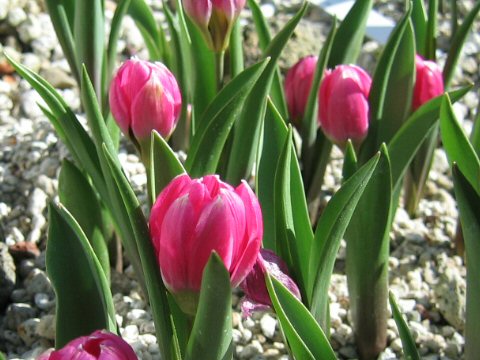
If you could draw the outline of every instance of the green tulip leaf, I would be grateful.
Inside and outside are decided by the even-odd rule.
[[[473,24],[475,19],[478,14],[480,10],[480,3],[478,0],[475,5],[465,18],[463,22],[456,32],[452,40],[443,71],[443,76],[446,88],[448,88],[453,78],[454,72],[462,51],[463,46]]]
[[[177,158],[175,154],[166,141],[154,130],[152,133],[150,160],[151,158],[150,173],[151,178],[150,181],[151,186],[150,193],[153,194],[153,201],[157,197],[162,190],[169,184],[172,179],[181,174],[186,172],[182,164]]]
[[[275,226],[274,215],[275,211],[274,204],[274,176],[280,155],[285,143],[288,131],[286,124],[272,102],[269,99],[265,119],[262,145],[262,149],[257,168],[256,185],[256,192],[262,207],[263,223],[264,227],[263,238],[263,247],[268,249],[275,250]]]
[[[333,360],[337,358],[327,338],[310,313],[304,305],[280,282],[267,274],[266,279],[267,288],[269,292],[272,303],[279,320],[282,329],[295,359],[310,360]]]
[[[191,335],[187,346],[187,350],[185,360],[207,359],[216,360],[225,360],[232,359],[233,355],[232,322],[232,301],[231,294],[230,275],[225,266],[221,258],[214,252],[211,256],[203,272],[199,302],[195,318]]]
[[[360,53],[364,38],[367,22],[372,6],[373,0],[357,0],[353,5],[337,30],[334,43],[328,63],[328,68],[333,68],[337,65],[344,64],[351,64],[356,63],[357,58]]]
[[[394,296],[391,291],[389,294],[390,307],[391,306],[393,317],[397,326],[403,348],[403,352],[406,360],[420,360],[421,358],[416,347],[415,342],[409,329],[407,323],[399,309]]]
[[[226,179],[230,184],[238,184],[242,178],[248,178],[256,159],[259,146],[259,141],[266,111],[266,100],[269,93],[273,78],[277,68],[276,65],[281,52],[294,30],[306,11],[307,3],[304,3],[300,9],[295,15],[275,37],[271,42],[264,54],[264,58],[271,57],[270,61],[262,74],[247,98],[241,114],[234,127],[234,137],[227,170]]]
[[[280,155],[275,173],[274,188],[274,214],[276,249],[280,257],[285,260],[298,284],[302,294],[306,294],[308,279],[308,262],[305,260],[309,258],[313,239],[313,234],[309,220],[303,185],[301,178],[300,169],[293,145],[292,138],[292,128],[290,127],[284,143],[283,149]]]
[[[106,75],[108,80],[106,86],[110,80],[115,67],[115,63],[117,52],[117,46],[120,34],[121,26],[122,21],[130,6],[131,0],[121,0],[118,5],[114,13],[113,17],[111,21],[111,26],[107,48],[107,71]]]
[[[480,160],[468,138],[456,118],[449,98],[446,95],[443,99],[440,112],[440,125],[442,141],[450,164],[456,163],[461,172],[470,183],[473,188],[480,194]]]
[[[165,60],[167,58],[166,53],[167,52],[165,35],[161,29],[157,24],[151,9],[144,0],[131,0],[128,10],[129,15],[133,18],[143,37],[150,56],[150,60]]]
[[[380,152],[348,179],[330,200],[318,222],[309,258],[309,275],[308,298],[311,312],[325,331],[329,332],[328,324],[329,314],[329,302],[328,291],[336,257],[340,246],[341,239],[342,239],[357,205],[366,187],[371,179],[376,176],[380,176],[381,167],[376,171],[380,158]]]
[[[84,0],[82,1],[75,1],[75,11],[74,32],[75,50],[78,65],[84,64],[90,76],[99,100],[103,98],[103,91],[102,74],[105,51],[105,22],[104,15],[103,0]]]
[[[414,0],[411,2],[412,6],[412,13],[411,17],[414,29],[415,37],[416,48],[418,54],[424,57],[426,56],[427,16],[423,0]]]
[[[351,177],[358,169],[358,161],[357,156],[352,142],[349,138],[345,147],[344,154],[344,161],[343,165],[342,172],[343,181],[345,181]]]
[[[75,48],[75,43],[73,37],[73,27],[75,12],[75,0],[45,0],[45,3],[56,34],[71,70],[78,83],[80,83],[80,78],[79,65],[77,62],[77,56]]]
[[[63,160],[59,180],[59,197],[60,201],[76,220],[79,224],[90,243],[107,279],[110,279],[110,264],[107,243],[104,235],[106,231],[103,221],[101,205],[94,190],[86,177],[74,164],[67,160]]]
[[[141,261],[147,294],[151,308],[160,350],[163,358],[167,359],[171,358],[172,345],[174,341],[166,290],[161,277],[159,267],[151,241],[147,222],[136,197],[116,158],[109,151],[105,143],[102,147],[103,152],[117,191],[121,198],[121,202],[120,206],[124,208],[127,215],[126,221],[128,221],[133,233]]]
[[[234,24],[230,38],[230,45],[229,49],[230,55],[230,72],[232,77],[235,77],[241,73],[244,69],[244,62],[243,41],[243,37],[242,26],[240,21],[236,21],[236,23]]]
[[[437,123],[440,113],[440,106],[442,102],[442,95],[431,100],[423,105],[412,114],[402,127],[395,135],[388,145],[389,153],[391,160],[392,177],[394,186],[394,193],[398,192],[403,183],[403,177],[413,157],[427,136]],[[457,101],[470,89],[470,86],[448,93],[452,100]]]
[[[428,11],[426,31],[425,48],[425,55],[427,59],[436,60],[436,50],[437,46],[436,41],[438,9],[438,0],[429,0],[428,5]]]
[[[49,226],[46,256],[46,266],[48,275],[52,282],[56,295],[56,347],[60,348],[77,337],[87,335],[98,329],[105,329],[113,333],[117,330],[112,297],[105,275],[97,258],[85,235],[79,225],[70,213],[62,206],[51,203],[49,207]]]
[[[252,18],[255,25],[255,29],[259,39],[259,46],[264,54],[271,42],[271,35],[267,21],[263,15],[263,13],[256,1],[252,0],[247,0],[248,6],[252,13]],[[284,119],[288,115],[282,79],[278,66],[273,77],[271,92],[271,97],[273,102]]]
[[[92,179],[98,192],[100,193],[102,198],[106,198],[108,191],[103,177],[99,160],[95,149],[95,145],[90,137],[63,99],[49,83],[39,76],[24,66],[16,62],[7,55],[6,57],[18,73],[38,92],[50,109],[48,110],[41,106],[40,107],[55,129],[59,137],[69,150],[78,165],[79,163]]]
[[[267,59],[245,70],[224,87],[207,109],[201,121],[204,126],[198,130],[192,140],[191,146],[186,163],[189,174],[194,177],[198,177],[208,174],[216,173],[219,161],[225,146],[229,134],[236,120],[238,121],[246,100],[262,73],[264,72],[270,59]]]
[[[480,305],[478,301],[480,294],[480,210],[480,197],[478,191],[471,184],[469,180],[462,172],[460,167],[453,166],[453,177],[455,194],[459,209],[459,212],[465,244],[466,264],[467,270],[466,281],[467,285],[466,304],[466,312],[465,317],[466,321],[465,330],[466,337],[465,350],[465,359],[475,359],[480,352],[480,344],[476,335],[480,333]],[[460,166],[460,159],[458,164]]]
[[[406,115],[410,109],[411,94],[414,72],[414,54],[413,31],[410,19],[411,7],[394,29],[388,40],[376,67],[372,82],[369,98],[370,125],[367,137],[362,146],[359,156],[360,163],[366,162],[378,149],[383,142],[388,142],[393,135],[403,122]],[[398,113],[392,112],[396,108]],[[407,92],[401,94],[401,90]]]
[[[347,245],[346,267],[347,281],[351,302],[352,319],[355,326],[354,331],[361,358],[374,358],[386,347],[388,284],[389,235],[393,213],[392,200],[392,182],[390,160],[386,146],[382,144],[381,151],[381,156],[375,171],[375,175],[371,177],[355,209],[345,234]],[[376,311],[364,311],[368,308]]]

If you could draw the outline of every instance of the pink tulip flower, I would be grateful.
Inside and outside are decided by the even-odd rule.
[[[190,18],[200,29],[209,46],[213,51],[220,52],[224,51],[228,46],[231,31],[234,23],[245,5],[245,0],[183,0],[183,5],[186,13]]]
[[[117,335],[104,331],[97,330],[90,335],[77,338],[71,341],[61,349],[53,351],[49,350],[36,359],[38,360],[70,360],[74,359],[79,360],[137,360],[137,357],[130,345]]]
[[[245,297],[242,301],[242,314],[249,317],[253,311],[265,310],[273,306],[265,282],[265,274],[267,273],[279,281],[290,290],[291,293],[300,300],[301,298],[300,292],[296,284],[289,276],[288,268],[283,260],[272,251],[267,249],[261,249],[256,262],[252,270],[245,279],[240,286],[245,293]]]
[[[206,176],[200,179],[191,179],[187,174],[177,176],[161,193],[152,208],[150,218],[150,232],[163,279],[166,286],[176,299],[182,310],[189,314],[195,314],[204,269],[213,251],[219,255],[229,272],[232,286],[237,287],[251,270],[257,258],[263,235],[263,224],[260,206],[256,197],[246,182],[242,182],[238,187],[234,188],[223,182],[215,175]]]
[[[134,138],[137,142],[150,139],[152,129],[158,131],[164,138],[168,138],[173,131],[179,119],[182,104],[181,93],[176,80],[172,73],[161,63],[157,62],[154,63],[134,58],[126,61],[119,69],[111,83],[109,97],[109,103],[112,114],[123,133],[128,136]]]
[[[317,63],[317,56],[307,56],[298,61],[288,72],[285,79],[285,84],[284,84],[286,99],[291,120],[295,126],[299,129],[303,118],[314,76]]]
[[[339,65],[333,70],[326,70],[325,75],[320,87],[319,98],[319,122],[324,132],[329,139],[342,147],[349,138],[357,145],[361,143],[367,134],[369,123],[369,105],[368,100],[371,84],[371,78],[364,70],[357,66],[353,65]]]
[[[412,108],[415,110],[431,99],[440,95],[444,92],[444,85],[442,71],[440,67],[434,62],[429,60],[425,60],[417,54],[415,59],[416,69],[416,79],[413,93]]]

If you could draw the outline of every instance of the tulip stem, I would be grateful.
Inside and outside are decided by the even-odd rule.
[[[217,91],[220,91],[223,85],[224,71],[224,51],[220,51],[215,53],[216,67],[216,75],[217,87]]]

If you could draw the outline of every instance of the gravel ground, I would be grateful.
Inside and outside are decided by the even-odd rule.
[[[55,299],[52,287],[45,273],[46,206],[49,200],[56,199],[58,171],[61,161],[68,153],[35,103],[43,102],[26,82],[18,77],[0,54],[0,279],[0,350],[6,353],[8,359],[32,359],[53,344]],[[462,359],[464,344],[463,331],[465,316],[465,270],[463,259],[455,255],[452,242],[457,226],[457,211],[447,159],[443,150],[437,150],[425,197],[420,203],[418,216],[412,220],[401,208],[397,213],[391,237],[390,286],[407,318],[421,353],[428,360]],[[80,112],[78,91],[57,41],[42,0],[0,0],[0,48],[50,81],[59,91],[74,111]],[[131,268],[127,267],[122,274],[112,272],[112,286],[121,334],[134,348],[140,359],[159,359],[153,323],[148,307],[143,299]],[[234,338],[236,346],[235,359],[289,359],[274,314],[269,312],[257,313],[250,318],[242,318],[238,308],[241,292],[234,292]],[[349,317],[349,301],[345,275],[343,274],[344,250],[342,246],[330,288],[332,344],[341,359],[357,358]],[[332,19],[314,6],[298,29],[281,62],[283,70],[292,65],[299,57],[318,52]],[[478,20],[465,48],[455,78],[455,85],[474,81],[478,89],[480,33]],[[144,168],[130,146],[123,142],[120,159],[138,194],[145,194]],[[122,58],[135,54],[141,57],[147,57],[141,37],[130,18],[125,18],[119,48]],[[458,117],[469,132],[479,102],[476,92],[472,91],[455,108]],[[280,23],[298,6],[299,1],[265,1],[262,5],[263,12]],[[338,186],[341,179],[341,153],[335,151],[327,171],[325,186],[325,202]],[[380,359],[398,359],[401,353],[401,344],[394,321],[389,319],[388,339],[389,345]],[[379,51],[379,45],[367,40],[359,63],[371,71]],[[401,15],[403,1],[380,1],[374,6],[381,12],[396,19]],[[441,49],[446,49],[450,21],[445,15],[439,23]],[[258,53],[252,47],[257,42],[251,32],[246,29],[248,53],[252,60]],[[462,14],[472,6],[473,1],[461,1]],[[112,17],[112,5],[107,2],[107,18]],[[439,50],[438,57],[441,64],[445,58],[445,53]]]

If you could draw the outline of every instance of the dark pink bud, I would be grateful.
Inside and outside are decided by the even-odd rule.
[[[291,120],[297,128],[300,128],[301,122],[303,118],[314,76],[317,63],[317,56],[307,56],[298,61],[288,72],[285,79],[285,91],[286,99]]]
[[[183,0],[183,5],[186,13],[190,18],[200,29],[207,42],[211,49],[217,52],[224,51],[228,46],[231,31],[234,23],[245,5],[245,0]]]
[[[232,287],[238,286],[251,270],[257,258],[263,235],[263,222],[259,203],[255,195],[245,181],[235,188],[223,182],[215,175],[206,176],[200,179],[191,179],[188,175],[184,174],[177,177],[161,192],[152,208],[150,219],[150,232],[165,285],[174,295],[182,310],[190,314],[195,313],[204,268],[213,250],[217,253],[230,273]]]
[[[137,357],[130,345],[117,335],[104,331],[98,330],[88,336],[83,336],[71,341],[61,349],[54,351],[48,351],[40,356],[37,360],[70,360],[74,359],[83,360],[137,360]]]
[[[272,251],[267,249],[261,249],[252,270],[241,284],[241,287],[245,294],[245,298],[242,302],[242,311],[245,316],[249,316],[253,310],[261,310],[272,306],[272,305],[265,281],[265,272],[279,281],[290,290],[293,295],[299,299],[301,299],[300,291],[295,283],[289,276],[288,268],[283,260]]]
[[[162,64],[158,62],[154,63],[137,59],[130,59],[123,63],[110,84],[109,102],[112,114],[117,123],[125,135],[134,137],[137,141],[148,140],[152,130],[156,130],[165,138],[170,136],[178,122],[181,111],[181,94],[176,80],[172,73]]]
[[[429,60],[425,60],[417,54],[415,59],[416,67],[416,79],[413,93],[412,108],[415,110],[422,105],[431,99],[440,95],[444,92],[444,85],[442,71],[438,65],[434,62]]]
[[[353,142],[357,144],[361,143],[367,134],[369,122],[369,105],[368,100],[371,84],[371,77],[361,68],[354,65],[339,65],[333,70],[326,70],[325,75],[320,87],[319,98],[319,119],[321,127],[328,138],[342,147],[348,139],[352,139]]]

